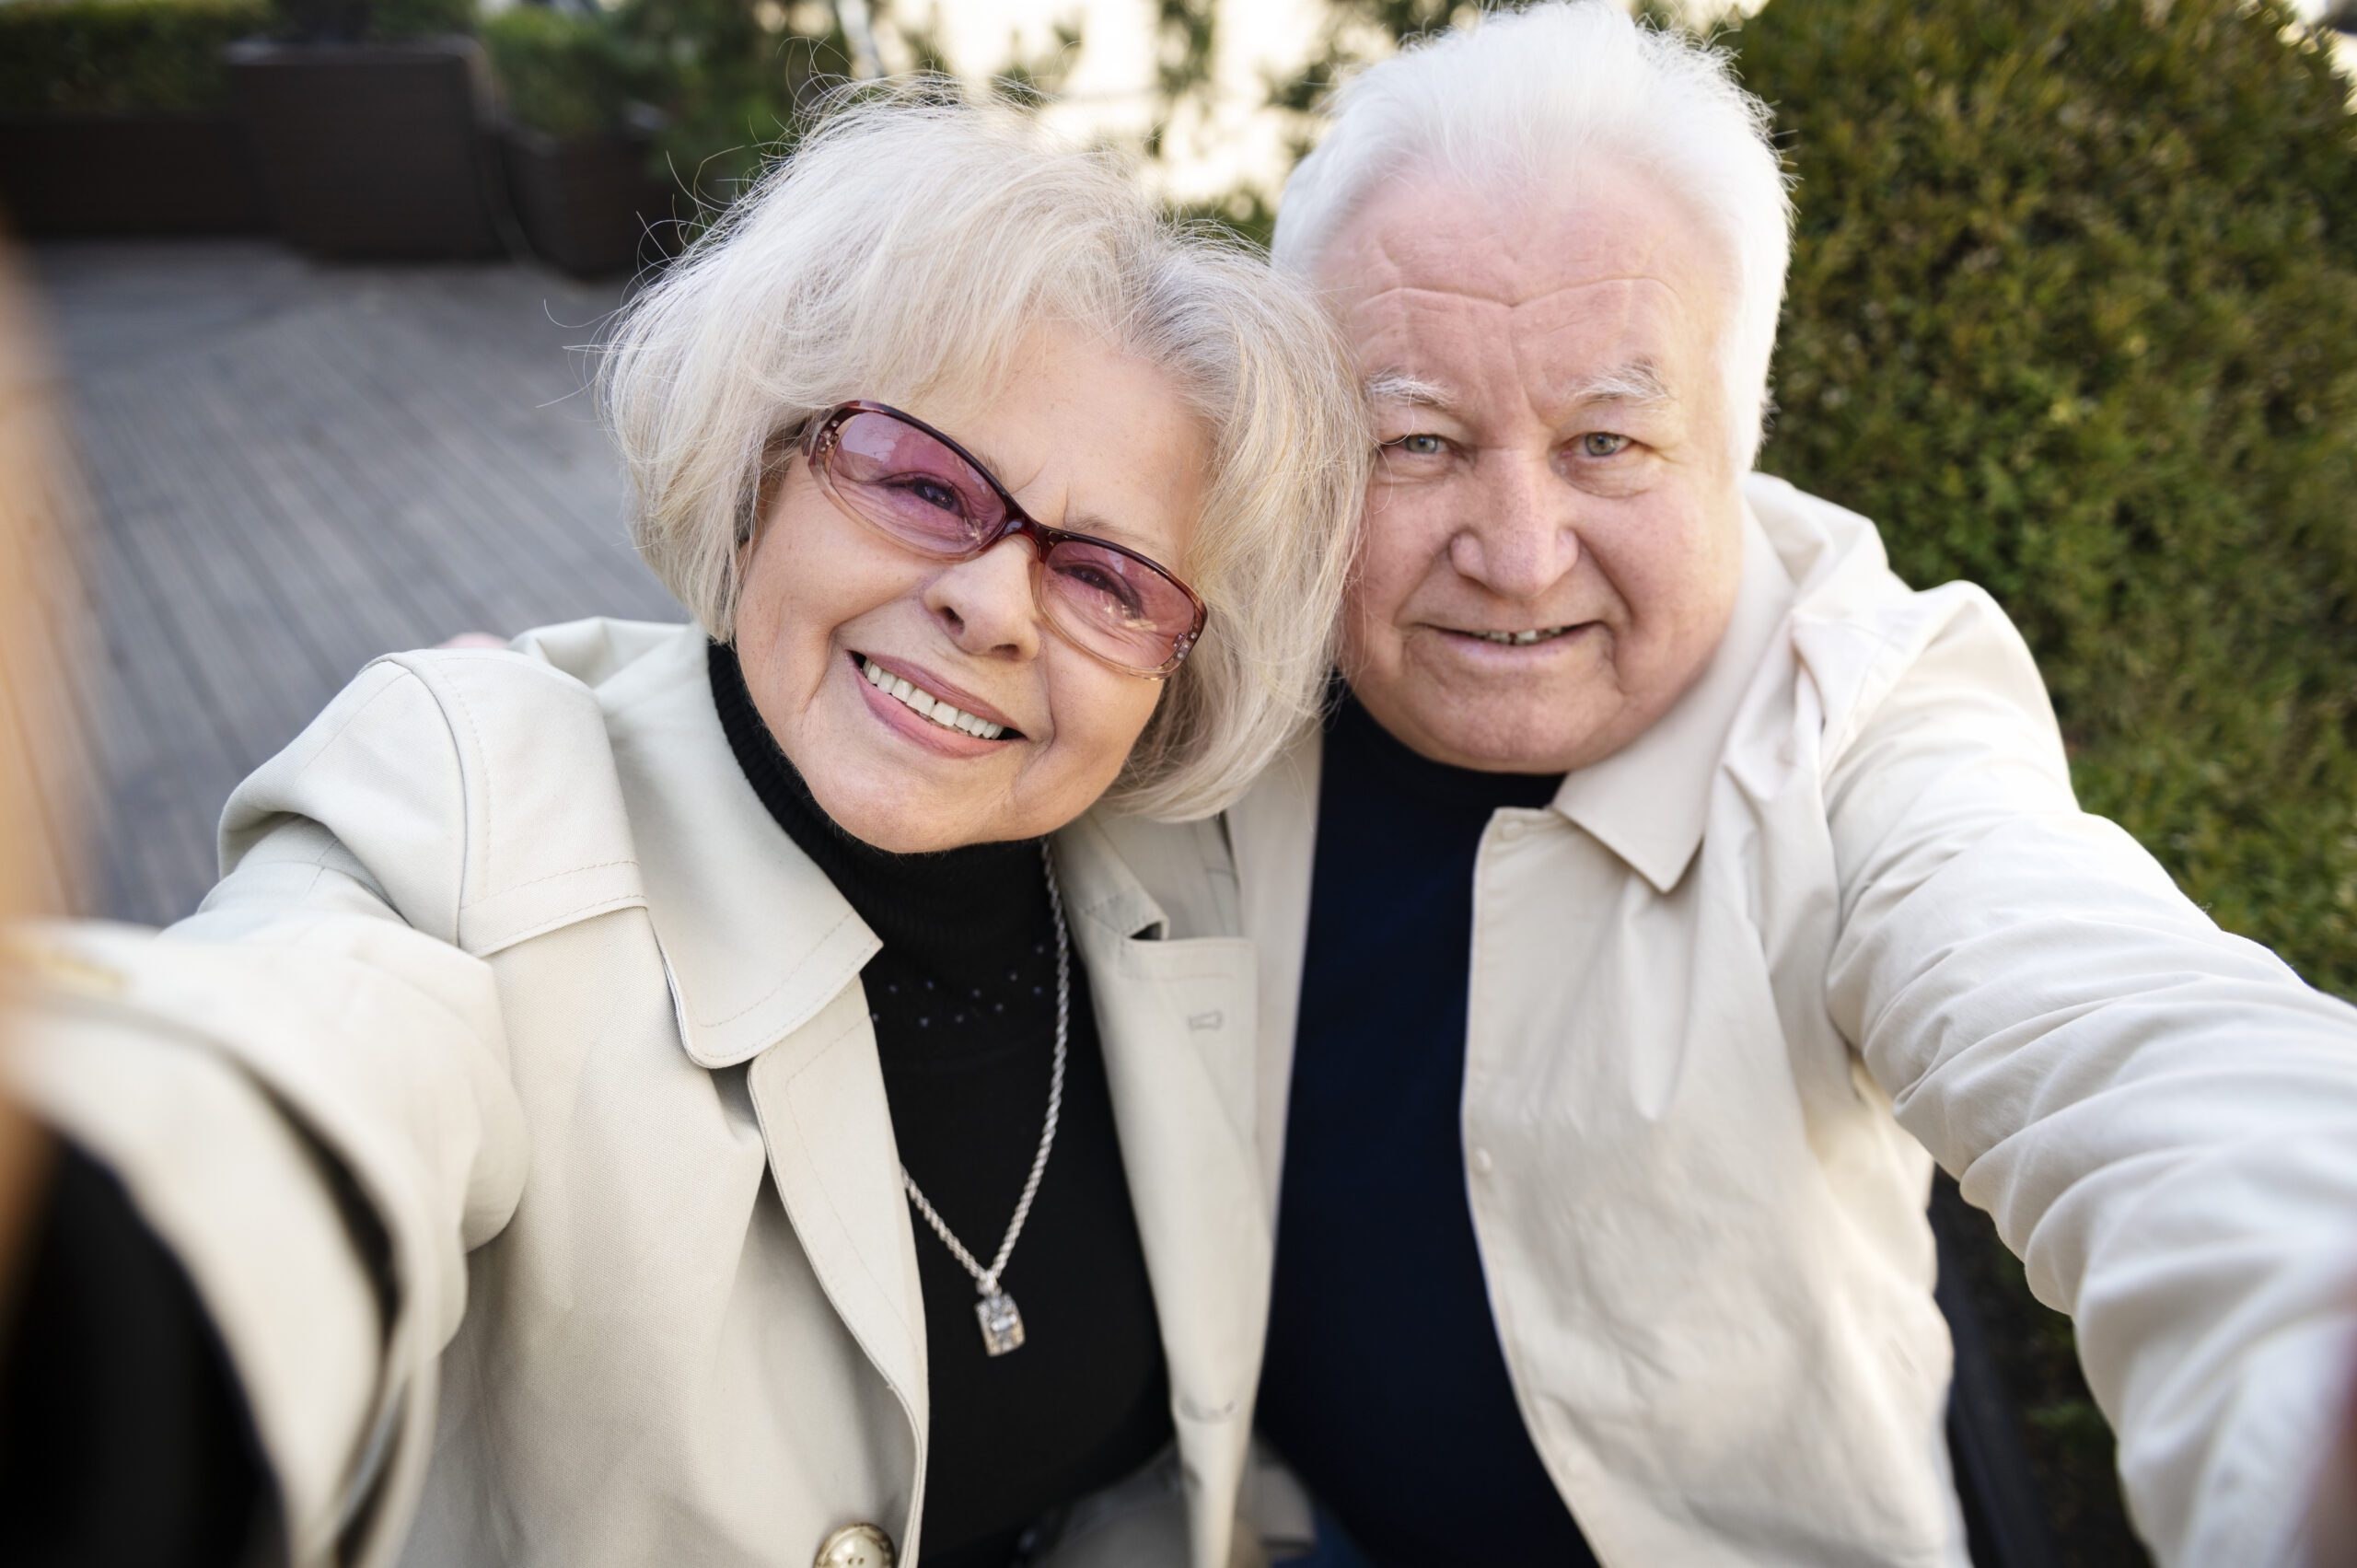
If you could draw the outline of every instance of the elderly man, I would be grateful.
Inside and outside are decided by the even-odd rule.
[[[1708,53],[1589,3],[1493,18],[1368,71],[1284,192],[1276,255],[1321,283],[1359,352],[1382,443],[1363,567],[1344,628],[1339,712],[1231,815],[1246,919],[1262,950],[1262,1156],[1281,1170],[1275,1287],[1258,1418],[1271,1444],[1370,1558],[1387,1563],[1964,1563],[1966,1548],[1941,1436],[1950,1361],[1923,1207],[1934,1159],[1994,1218],[2042,1299],[2073,1314],[2139,1527],[2167,1564],[2293,1562],[2357,1292],[2357,1016],[2206,919],[2123,831],[2077,810],[2049,705],[2025,646],[1992,600],[1967,584],[1914,592],[1890,574],[1872,523],[1751,472],[1788,250],[1788,202],[1762,108]]]

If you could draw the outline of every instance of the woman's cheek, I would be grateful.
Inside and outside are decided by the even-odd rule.
[[[1068,754],[1074,793],[1090,803],[1114,781],[1152,716],[1162,685],[1100,668],[1093,667],[1058,706],[1057,742],[1073,748]]]

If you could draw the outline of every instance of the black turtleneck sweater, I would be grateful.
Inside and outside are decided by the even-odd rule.
[[[1087,983],[1076,951],[1073,954],[1066,1080],[1060,1129],[1034,1207],[1001,1282],[1024,1318],[1027,1343],[1003,1357],[985,1353],[973,1279],[913,1211],[930,1369],[931,1452],[921,1520],[927,1568],[1005,1568],[1035,1521],[1148,1462],[1172,1437],[1166,1365],[1117,1139]],[[846,834],[819,807],[755,712],[732,650],[715,644],[710,654],[711,686],[723,727],[745,776],[784,831],[832,882],[883,945],[863,972],[900,1161],[954,1233],[986,1265],[997,1250],[1036,1152],[1050,1087],[1056,1016],[1055,935],[1038,841],[978,845],[934,854],[888,854]]]

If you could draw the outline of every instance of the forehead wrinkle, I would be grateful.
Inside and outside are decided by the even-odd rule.
[[[1559,296],[1589,288],[1616,284],[1653,285],[1678,297],[1678,290],[1665,277],[1651,272],[1622,272],[1578,277],[1526,293],[1502,291],[1482,286],[1470,281],[1446,285],[1397,281],[1359,296],[1351,308],[1354,310],[1378,305],[1394,296],[1422,297],[1440,302],[1476,302],[1515,311],[1543,305]]]

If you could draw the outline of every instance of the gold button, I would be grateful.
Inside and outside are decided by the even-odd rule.
[[[896,1554],[890,1537],[873,1524],[858,1523],[836,1530],[821,1543],[813,1568],[894,1568]]]

